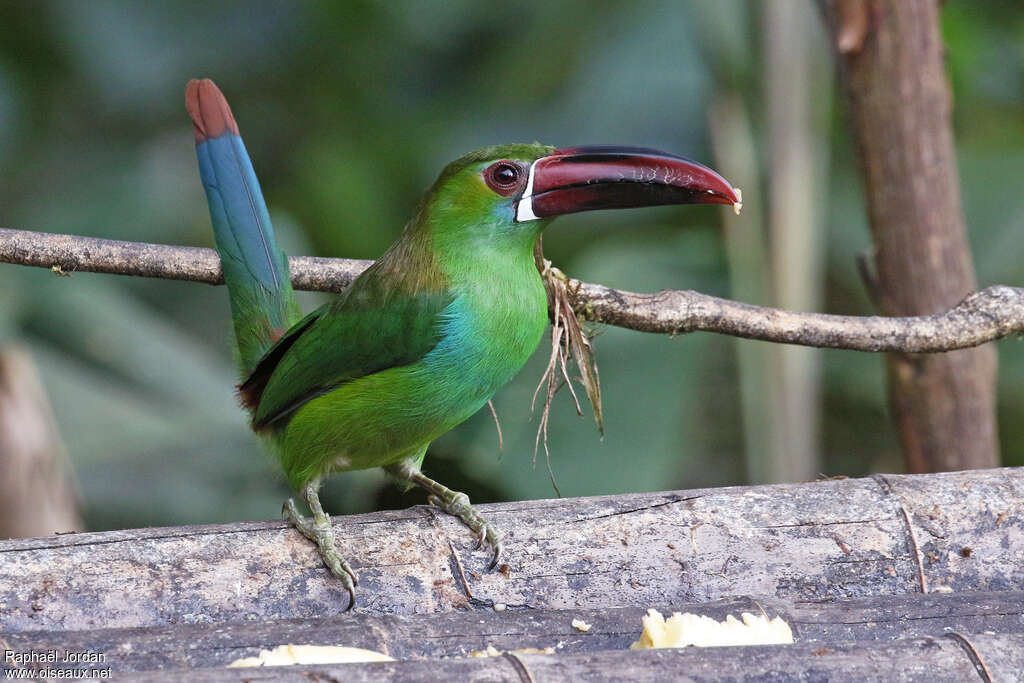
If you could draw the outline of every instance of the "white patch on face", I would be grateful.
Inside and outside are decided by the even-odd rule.
[[[534,183],[534,177],[536,161],[530,164],[528,182],[520,199],[517,205],[516,218],[516,222],[524,222],[540,218],[533,213],[533,200],[532,195]]]

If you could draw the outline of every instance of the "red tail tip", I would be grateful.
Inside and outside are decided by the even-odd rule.
[[[198,144],[209,138],[217,138],[227,130],[238,135],[239,130],[228,103],[219,89],[211,79],[193,79],[187,84],[185,96],[186,108],[193,121],[195,140]]]

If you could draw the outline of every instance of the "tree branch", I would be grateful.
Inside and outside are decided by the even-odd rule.
[[[631,293],[556,275],[565,280],[575,312],[586,320],[645,332],[675,334],[703,331],[787,344],[877,352],[933,353],[973,347],[1014,334],[1024,334],[1024,288],[995,285],[970,295],[947,312],[915,317],[863,317],[794,312],[740,303],[691,291],[667,290],[652,294]],[[218,257],[213,249],[138,243],[0,228],[0,262],[54,269],[57,273],[94,272],[224,284]],[[289,257],[294,288],[309,291],[341,292],[371,261],[307,257]]]
[[[836,50],[838,80],[845,95],[846,118],[859,165],[873,245],[879,311],[892,317],[941,313],[978,287],[961,202],[953,124],[953,99],[944,53],[939,4],[936,0],[819,0]],[[992,467],[999,463],[996,399],[997,358],[993,348],[920,359],[894,354],[887,357],[889,404],[909,471],[917,472]]]

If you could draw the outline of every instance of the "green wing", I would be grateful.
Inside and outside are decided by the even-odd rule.
[[[386,286],[381,279],[371,276],[360,279],[339,299],[304,318],[272,347],[240,389],[244,401],[254,410],[253,427],[259,430],[286,418],[305,403],[346,383],[383,370],[416,362],[436,346],[442,335],[440,314],[453,300],[453,295],[446,291],[409,294]]]

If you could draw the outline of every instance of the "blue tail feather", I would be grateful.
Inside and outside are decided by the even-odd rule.
[[[200,173],[208,200],[216,243],[229,293],[243,379],[249,374],[269,347],[301,316],[291,285],[287,257],[276,245],[273,229],[255,172],[241,137],[225,129],[219,136],[199,139],[196,147]]]

